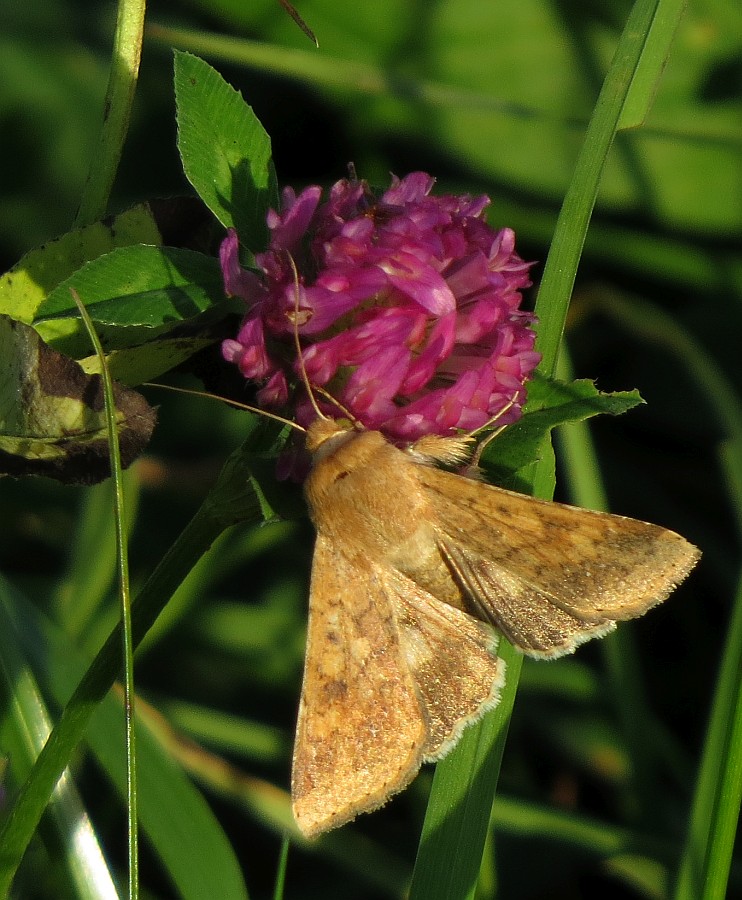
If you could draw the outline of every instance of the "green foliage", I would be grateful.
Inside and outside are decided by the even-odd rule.
[[[175,52],[175,93],[178,112],[178,144],[186,175],[202,199],[224,226],[236,228],[247,246],[258,249],[265,245],[267,238],[266,215],[268,208],[278,206],[276,178],[272,163],[270,139],[253,112],[236,92],[204,61],[189,54]]]
[[[71,229],[102,114],[111,11],[78,0],[33,4],[14,10],[0,41],[5,178],[0,247],[8,273],[0,279],[0,315],[31,325],[44,342],[82,362],[85,373],[99,371],[68,290],[73,286],[86,303],[114,376],[132,387],[188,367],[220,384],[218,341],[234,332],[240,308],[224,296],[216,253],[223,226],[236,226],[249,251],[261,251],[279,184],[331,183],[350,161],[376,184],[422,167],[438,177],[440,188],[490,193],[492,224],[513,226],[525,258],[548,259],[539,290],[540,348],[551,376],[565,327],[575,382],[563,356],[556,379],[534,380],[529,393],[528,415],[488,447],[485,467],[499,479],[550,490],[555,464],[547,434],[562,435],[557,473],[565,475],[573,501],[668,524],[685,534],[705,552],[689,585],[635,626],[628,626],[570,659],[524,665],[516,699],[520,661],[508,648],[508,681],[501,705],[437,767],[419,849],[429,772],[386,808],[308,846],[292,822],[286,789],[301,667],[311,534],[295,486],[275,484],[276,426],[201,399],[147,393],[161,418],[149,450],[124,479],[128,499],[133,641],[140,646],[136,667],[142,893],[152,897],[724,898],[742,791],[742,592],[739,583],[739,526],[742,521],[740,98],[734,89],[742,15],[734,0],[691,5],[640,0],[629,17],[627,4],[305,1],[299,9],[319,39],[317,52],[273,0],[195,0],[158,8],[149,22],[141,80],[110,208],[117,216],[75,231]],[[0,895],[111,897],[128,872],[123,848],[127,789],[121,689],[121,638],[108,487],[79,488],[43,480],[0,481]],[[26,422],[19,392],[2,376],[4,421]],[[204,206],[174,200],[132,206],[132,199],[190,192],[184,173]],[[729,898],[741,891],[740,859],[732,863]],[[594,446],[584,420],[598,413]]]

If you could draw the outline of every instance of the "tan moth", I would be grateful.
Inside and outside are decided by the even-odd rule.
[[[412,780],[423,762],[440,759],[452,748],[464,727],[497,704],[505,666],[497,657],[495,628],[525,654],[548,658],[567,653],[588,639],[606,634],[620,621],[639,616],[666,598],[697,562],[700,552],[677,533],[637,520],[539,500],[440,469],[436,465],[464,463],[471,449],[472,437],[425,437],[403,451],[375,431],[360,431],[322,417],[308,427],[306,443],[314,461],[304,489],[317,536],[312,568],[305,670],[293,759],[292,798],[294,816],[303,834],[312,837],[378,807]]]
[[[314,412],[298,397],[312,466],[303,488],[317,536],[312,566],[305,668],[293,758],[292,805],[297,825],[308,838],[378,807],[412,780],[424,761],[440,759],[453,747],[464,728],[497,703],[506,668],[497,654],[498,632],[528,656],[556,658],[664,600],[699,559],[699,551],[678,534],[644,522],[542,501],[488,485],[471,476],[481,451],[472,434],[418,437],[446,422],[481,421],[477,415],[515,405],[539,357],[518,304],[528,266],[514,252],[512,231],[490,232],[479,218],[487,198],[428,198],[434,180],[415,172],[393,185],[379,202],[355,179],[337,183],[315,217],[321,189],[285,193],[284,217],[274,214],[270,250],[263,262],[263,289],[251,290],[252,279],[239,266],[236,234],[227,238],[224,268],[233,291],[251,303],[237,340],[224,341],[223,353],[246,377],[271,386],[263,396],[287,402],[289,381],[298,373]],[[377,430],[367,429],[306,374],[310,363],[315,381],[347,391],[355,415],[374,399],[420,418],[415,441],[402,450]],[[517,350],[507,361],[518,387],[507,407],[492,363],[506,346]],[[308,288],[291,254],[312,230]],[[315,390],[334,403],[344,420],[325,417],[314,399]],[[382,414],[367,418],[390,427]],[[286,347],[289,329],[293,337],[293,354]],[[440,467],[464,467],[464,475]],[[293,311],[287,304],[293,281]],[[507,322],[501,334],[493,324]]]

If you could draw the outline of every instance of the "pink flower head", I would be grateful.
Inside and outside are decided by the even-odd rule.
[[[286,187],[281,212],[269,212],[270,246],[255,258],[263,278],[239,267],[237,234],[230,232],[220,248],[226,292],[246,299],[247,312],[236,339],[223,342],[223,354],[247,378],[261,383],[257,401],[268,407],[284,406],[296,387],[295,416],[306,427],[316,415],[304,389],[294,341],[298,333],[306,375],[311,385],[323,387],[365,427],[381,431],[396,443],[406,443],[428,434],[448,434],[480,427],[504,410],[500,425],[519,419],[525,395],[524,384],[541,358],[534,350],[533,315],[520,310],[521,289],[530,285],[528,264],[515,253],[513,230],[489,228],[482,215],[490,199],[450,195],[430,196],[434,180],[422,171],[392,181],[391,187],[378,198],[364,181],[340,180],[323,203],[320,187],[308,187],[298,195]],[[318,396],[328,415],[337,417],[339,410]]]

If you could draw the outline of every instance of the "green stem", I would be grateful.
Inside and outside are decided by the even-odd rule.
[[[146,0],[119,0],[117,19],[112,51],[110,72],[104,107],[104,114],[98,147],[93,155],[79,210],[75,222],[77,228],[96,221],[104,215],[120,160],[129,124],[139,71],[146,5]]]
[[[640,820],[645,827],[650,824],[656,785],[654,758],[657,746],[646,738],[654,723],[646,698],[639,657],[631,629],[625,626],[601,640],[601,648],[614,703],[631,760],[634,794],[639,805]],[[608,500],[603,487],[598,459],[587,422],[576,422],[559,428],[558,440],[565,466],[570,502],[577,506],[597,510],[608,511]],[[563,347],[557,369],[557,375],[561,380],[572,381],[573,373],[567,348]]]
[[[0,729],[3,733],[3,749],[11,754],[14,774],[18,779],[27,774],[51,731],[51,722],[31,664],[23,654],[23,639],[14,622],[11,610],[15,602],[8,585],[3,582],[0,586],[0,682],[4,682],[5,690],[0,689],[0,699],[8,703],[1,703]],[[78,900],[98,900],[102,897],[115,896],[115,886],[93,827],[71,777],[67,771],[59,781],[47,808],[47,813],[55,831],[42,829],[42,840],[54,847],[59,847]],[[12,728],[16,738],[12,744],[6,729]]]
[[[618,127],[634,76],[640,64],[647,40],[662,5],[656,0],[637,0],[627,22],[589,124],[572,179],[559,215],[552,244],[546,264],[535,310],[540,322],[536,348],[543,354],[540,369],[547,376],[554,372],[569,303],[579,262],[605,164]]]
[[[509,724],[523,657],[502,638],[498,653],[505,663],[507,676],[499,705],[479,723],[467,729],[452,753],[437,764],[408,900],[431,900],[435,898],[473,897],[480,867]]]
[[[273,900],[283,900],[284,896],[286,872],[289,850],[291,841],[287,835],[284,835],[282,841],[274,891]]]
[[[742,785],[742,580],[737,588],[733,616],[729,629],[697,781],[686,841],[673,895],[676,900],[724,900],[739,816]]]

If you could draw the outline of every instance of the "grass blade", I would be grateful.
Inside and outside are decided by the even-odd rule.
[[[737,588],[694,796],[685,846],[677,875],[673,896],[675,900],[724,900],[742,795],[742,581]],[[637,335],[665,347],[678,356],[706,395],[709,408],[713,410],[729,438],[723,448],[722,459],[739,528],[742,532],[742,408],[734,388],[713,358],[667,314],[651,305],[614,296],[602,311]]]
[[[3,747],[9,750],[11,737],[4,731],[11,728],[15,734],[12,768],[16,776],[26,774],[51,731],[51,721],[30,666],[23,654],[21,640],[8,609],[14,604],[14,597],[4,581],[0,581],[0,677],[4,682],[10,700],[0,718],[0,730],[3,734]],[[61,848],[71,882],[75,887],[79,900],[117,900],[118,894],[87,813],[69,774],[65,772],[60,779],[47,809],[56,830],[56,842]]]
[[[124,702],[127,786],[127,804],[129,891],[130,900],[136,900],[139,894],[138,814],[136,737],[135,722],[134,648],[132,634],[130,581],[129,576],[128,547],[125,530],[126,517],[123,482],[123,473],[117,427],[113,385],[103,349],[91,319],[81,299],[73,289],[72,294],[100,365],[104,399],[112,478],[114,487],[113,498],[122,637],[122,652],[124,663]]]
[[[417,857],[410,894],[411,900],[442,898],[449,900],[472,897],[475,890],[507,730],[506,726],[517,686],[519,666],[506,650],[500,649],[509,664],[506,689],[500,706],[466,734],[451,756],[441,764],[444,774],[434,781]],[[536,313],[540,321],[536,348],[542,353],[541,373],[551,376],[555,369],[572,288],[604,167],[620,121],[629,90],[645,49],[648,36],[658,13],[667,8],[655,0],[637,0],[625,27],[596,105],[557,224],[536,306]],[[553,491],[550,454],[546,453],[536,468],[533,487],[537,496],[550,497]],[[466,804],[456,803],[449,773],[458,769],[470,783]],[[477,780],[479,772],[468,769],[473,763],[480,766],[486,761],[493,765],[494,777],[486,778],[486,788]],[[477,758],[471,751],[481,741],[488,750]]]

